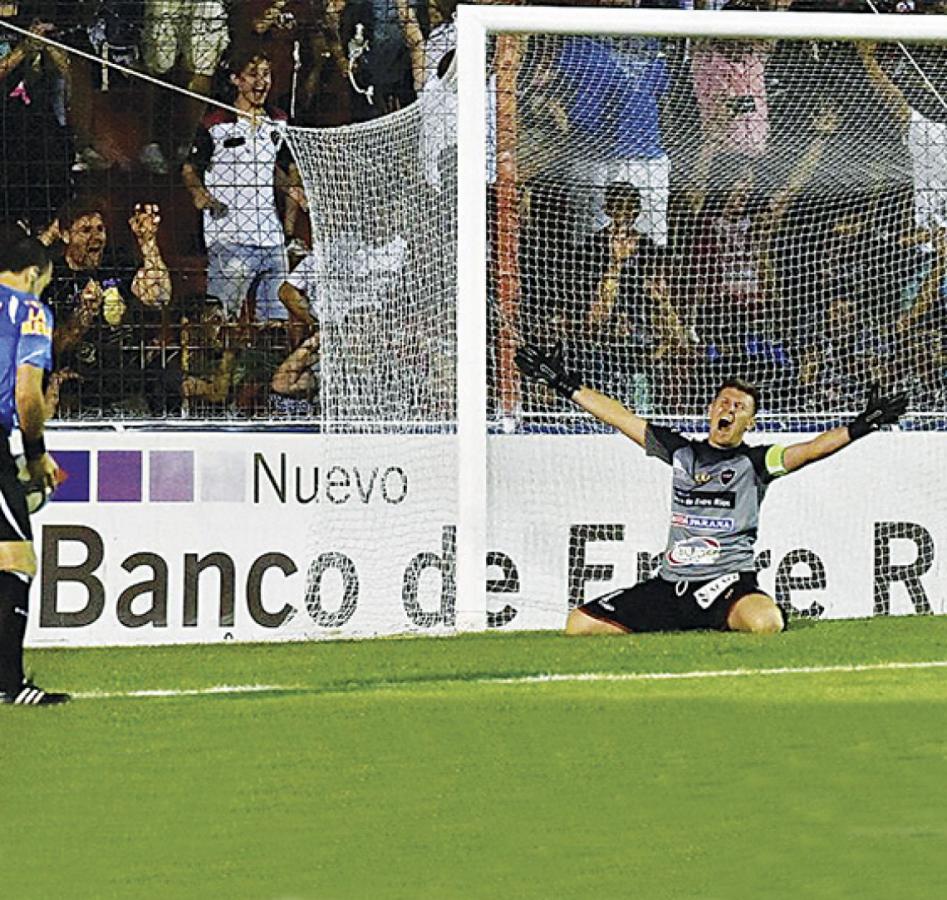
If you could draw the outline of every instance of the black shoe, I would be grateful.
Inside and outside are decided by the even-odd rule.
[[[0,704],[23,705],[58,705],[70,701],[71,697],[66,693],[54,693],[45,691],[30,682],[24,682],[19,691],[9,692],[0,692]]]

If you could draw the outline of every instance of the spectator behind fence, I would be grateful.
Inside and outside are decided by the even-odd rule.
[[[766,153],[769,134],[769,116],[765,77],[770,46],[764,41],[752,42],[703,40],[693,48],[692,67],[694,87],[700,113],[705,141],[712,146],[715,152],[736,153],[755,159]]]
[[[241,346],[246,343],[233,334],[225,313],[220,305],[201,302],[198,307],[188,310],[182,321],[180,335],[183,403],[186,415],[193,417],[208,417],[228,411],[240,376],[237,370],[237,360]],[[246,333],[246,324],[240,327]]]
[[[47,242],[58,236],[62,252],[56,262],[48,296],[55,318],[54,347],[60,384],[59,407],[63,418],[159,414],[167,411],[169,374],[163,369],[164,311],[171,298],[171,279],[157,240],[160,216],[157,204],[137,204],[128,223],[142,261],[138,267],[119,253],[109,253],[105,203],[95,198],[76,202],[62,212],[44,238]]]
[[[308,20],[300,28],[302,70],[297,107],[298,124],[323,128],[349,124],[352,120],[352,86],[349,80],[349,52],[342,40],[342,4],[336,0],[308,0],[309,13]]]
[[[275,190],[278,186],[287,196],[287,201],[305,205],[297,168],[292,161],[278,123],[285,120],[283,112],[265,107],[271,87],[271,69],[266,54],[250,47],[240,56],[234,56],[230,80],[236,89],[235,107],[240,110],[240,116],[220,109],[207,116],[181,173],[196,208],[203,211],[204,236],[208,253],[208,297],[221,303],[230,319],[238,316],[255,283],[255,314],[259,321],[288,319],[289,313],[279,298],[280,287],[288,274],[285,235],[276,204]]]
[[[569,357],[595,375],[596,381],[642,413],[652,411],[657,384],[664,385],[663,369],[689,342],[671,299],[667,253],[637,227],[641,210],[640,192],[632,185],[616,183],[607,187],[605,208],[610,223],[577,249],[570,269],[576,282],[570,292],[580,298],[581,319],[575,323],[574,337],[570,341]]]
[[[229,42],[227,10],[222,0],[145,0],[145,12],[142,36],[142,57],[148,74],[167,79],[179,61],[184,87],[197,94],[209,96],[221,57]],[[141,163],[154,174],[166,174],[170,171],[169,158],[179,163],[185,159],[207,105],[199,99],[185,98],[181,99],[181,114],[175,115],[174,97],[166,87],[149,86],[144,118],[150,129],[150,137],[141,151]]]
[[[668,70],[658,42],[652,39],[629,39],[621,40],[573,37],[564,41],[554,63],[555,79],[565,79],[569,101],[566,114],[572,136],[581,150],[572,152],[571,164],[578,186],[580,239],[603,226],[604,187],[613,182],[633,184],[639,189],[643,208],[637,227],[662,247],[667,241],[667,217],[670,165],[662,143],[658,105],[669,86]]]
[[[186,414],[191,417],[252,416],[267,410],[273,375],[289,352],[287,330],[280,325],[263,327],[243,321],[229,321],[218,304],[201,303],[198,308],[192,308],[184,318],[181,331],[182,390]]]
[[[809,344],[801,361],[800,381],[816,411],[856,408],[864,393],[864,385],[874,382],[888,382],[890,362],[887,358],[885,341],[863,309],[856,296],[841,289],[829,302],[816,331],[812,332]]]
[[[241,55],[249,45],[266,53],[271,62],[273,87],[271,94],[275,103],[287,112],[291,121],[295,121],[297,107],[301,108],[307,98],[303,97],[308,79],[308,70],[318,62],[314,57],[312,44],[317,35],[322,35],[325,15],[322,5],[305,0],[246,0],[231,5],[230,20],[233,53]],[[336,40],[335,49],[337,63],[344,64],[345,60],[340,46]],[[327,48],[326,44],[320,44],[316,53],[321,55]]]
[[[916,407],[921,410],[943,413],[947,408],[947,228],[936,228],[932,234],[932,240],[919,257],[919,270],[905,297],[907,307],[896,322],[897,350],[893,355],[898,385],[910,391]]]
[[[781,157],[796,154],[803,145],[805,124],[819,107],[831,106],[838,118],[837,139],[829,147],[822,163],[804,193],[811,198],[872,193],[884,200],[878,212],[886,218],[890,229],[899,233],[909,226],[913,213],[911,153],[905,139],[903,121],[883,89],[879,87],[876,66],[899,68],[904,62],[898,49],[891,45],[879,45],[876,57],[873,47],[847,42],[779,41],[766,66],[767,78],[780,89],[771,96],[772,148]],[[809,0],[793,0],[792,11],[810,9]]]
[[[72,171],[79,173],[110,168],[115,165],[126,168],[134,154],[134,143],[128,140],[124,129],[112,119],[113,110],[126,104],[125,97],[133,96],[136,107],[138,102],[137,83],[113,68],[96,66],[87,59],[75,53],[64,53],[63,71],[67,78],[67,92],[70,122],[75,132],[76,153]],[[94,3],[58,4],[57,23],[61,27],[56,37],[81,51],[125,67],[140,68],[140,52],[139,45],[142,9],[140,2],[129,3],[124,0],[100,0]],[[97,87],[99,103],[94,101]],[[51,48],[50,53],[61,52]],[[122,93],[115,90],[119,85]]]
[[[320,333],[316,331],[290,352],[276,370],[270,382],[269,412],[276,417],[309,418],[317,414],[318,410]]]
[[[839,122],[833,110],[826,108],[814,116],[812,140],[783,181],[762,182],[759,166],[746,157],[710,157],[705,151],[697,170],[698,179],[708,178],[709,190],[696,190],[691,199],[695,217],[690,248],[692,272],[691,301],[697,312],[696,322],[700,338],[706,347],[712,379],[724,371],[757,377],[754,367],[762,363],[766,369],[791,365],[783,346],[790,317],[783,305],[795,306],[799,285],[790,281],[778,282],[779,265],[793,270],[793,261],[778,251],[776,237],[782,233],[788,211],[817,170]],[[711,172],[702,168],[712,162]]]
[[[427,18],[426,29],[419,23],[416,31],[409,32],[416,35],[416,42],[410,44],[415,85],[418,92],[442,77],[446,57],[452,58],[456,50],[457,34],[456,20],[457,0],[428,0],[423,8]],[[417,22],[422,9],[410,5],[409,15],[412,22]]]
[[[910,154],[914,189],[915,224],[920,228],[939,229],[947,226],[947,124],[944,109],[939,110],[940,121],[926,116],[910,105],[905,94],[878,59],[877,48],[873,42],[858,42],[857,49],[869,77],[879,97],[883,100],[895,124],[899,127]],[[911,94],[917,99],[923,99],[922,88],[937,90],[926,76]]]
[[[73,161],[60,84],[62,78],[69,78],[69,62],[61,51],[50,51],[38,41],[22,39],[13,31],[4,31],[0,23],[0,184],[3,188],[0,210],[5,218],[26,220],[35,224],[48,221],[68,195],[70,188],[70,169]],[[57,28],[50,22],[34,22],[30,29],[38,36],[48,36]]]

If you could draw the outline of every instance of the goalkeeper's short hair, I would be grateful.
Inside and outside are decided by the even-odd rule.
[[[754,402],[753,414],[755,415],[760,409],[760,401],[761,397],[759,388],[744,379],[737,377],[731,377],[724,380],[717,389],[714,395],[715,399],[725,388],[734,388],[752,397]]]

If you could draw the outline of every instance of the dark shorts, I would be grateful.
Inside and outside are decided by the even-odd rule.
[[[13,542],[32,541],[33,537],[23,484],[18,480],[16,464],[5,447],[0,446],[0,542]]]
[[[719,576],[711,580],[675,583],[656,577],[631,587],[609,593],[579,607],[582,612],[594,618],[606,621],[632,632],[659,632],[704,629],[726,630],[729,613],[735,603],[748,594],[761,593],[755,573],[749,572]]]

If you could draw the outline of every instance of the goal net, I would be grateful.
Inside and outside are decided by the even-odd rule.
[[[289,137],[312,209],[312,254],[304,263],[307,292],[319,323],[319,359],[312,373],[319,383],[312,415],[320,429],[311,442],[329,492],[313,511],[309,540],[306,606],[318,633],[374,634],[416,629],[436,632],[464,626],[465,612],[456,603],[457,436],[456,405],[456,92],[449,71],[406,109],[369,123],[330,129],[289,129]]]
[[[690,14],[561,9],[469,13],[484,23],[481,71],[466,70],[461,89],[481,91],[479,151],[461,142],[481,174],[471,190],[471,209],[486,191],[485,291],[489,334],[486,417],[490,437],[486,539],[491,558],[493,606],[525,625],[651,574],[666,533],[668,473],[543,386],[520,378],[511,358],[516,345],[562,346],[567,367],[647,418],[690,432],[704,431],[706,409],[724,378],[741,377],[759,386],[763,399],[755,443],[782,442],[846,422],[862,409],[871,383],[911,397],[904,434],[892,435],[771,493],[760,541],[764,585],[788,611],[831,615],[929,609],[935,566],[933,536],[944,524],[922,495],[945,498],[943,469],[937,462],[947,413],[947,49],[943,42],[913,43],[907,33],[935,38],[933,19],[911,24],[905,17],[742,13]],[[519,611],[501,597],[503,583],[519,591]],[[516,561],[546,559],[530,580]],[[878,582],[901,572],[901,582],[893,592]],[[857,502],[871,480],[874,504]]]

